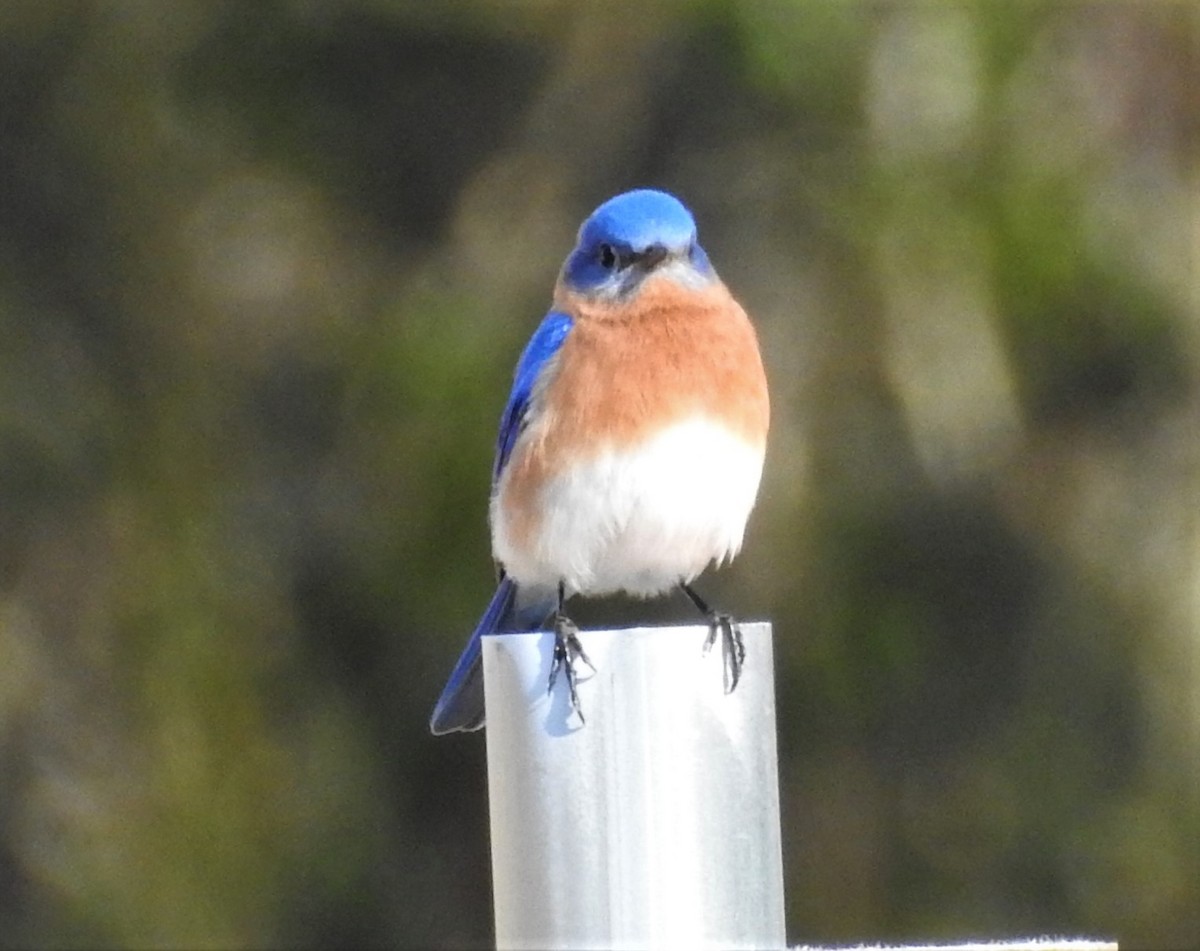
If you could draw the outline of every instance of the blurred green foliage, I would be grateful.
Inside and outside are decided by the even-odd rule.
[[[1200,936],[1200,538],[1198,197],[1200,193],[1200,17],[1188,3],[685,3],[660,5],[296,0],[235,3],[9,0],[0,18],[0,947],[486,946],[491,921],[482,739],[428,737],[426,715],[492,584],[485,518],[493,430],[516,355],[541,314],[578,220],[607,195],[642,183],[673,189],[694,207],[710,255],[759,324],[773,389],[774,429],[760,506],[739,563],[706,582],[722,605],[776,621],[789,937],[808,942],[1000,937],[1035,931],[1110,934],[1128,946],[1189,946]],[[682,617],[682,604],[581,604],[590,623]]]

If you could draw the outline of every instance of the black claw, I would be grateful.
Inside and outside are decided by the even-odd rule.
[[[709,624],[709,633],[704,643],[703,650],[706,655],[715,643],[718,633],[721,638],[724,685],[726,695],[731,694],[736,688],[741,676],[746,653],[740,627],[730,614],[713,611],[706,603],[688,584],[680,584],[682,590],[702,614],[707,617]]]
[[[709,616],[710,629],[702,650],[707,654],[715,642],[719,633],[721,638],[725,693],[730,694],[735,690],[740,680],[745,658],[745,649],[740,627],[730,614],[712,612]]]
[[[575,661],[579,659],[595,673],[595,668],[583,648],[578,636],[578,627],[565,615],[557,613],[554,620],[554,628],[555,642],[547,688],[548,695],[552,692],[560,670],[565,670],[569,694],[570,709],[578,716],[581,723],[585,723],[577,691],[577,677]]]

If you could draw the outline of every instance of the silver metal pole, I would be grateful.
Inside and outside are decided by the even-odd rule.
[[[581,640],[597,671],[593,675],[580,663],[579,694],[587,725],[569,711],[563,677],[549,698],[546,689],[553,638],[549,633],[492,635],[483,639],[496,939],[499,948],[782,948],[786,947],[778,790],[771,626],[766,622],[741,625],[747,654],[741,681],[732,695],[723,692],[721,644],[703,654],[707,626],[581,632]]]

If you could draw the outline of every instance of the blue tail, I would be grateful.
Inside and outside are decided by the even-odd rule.
[[[431,716],[430,729],[436,735],[457,731],[473,731],[482,728],[485,722],[481,651],[481,636],[494,633],[537,629],[555,607],[554,599],[543,596],[530,599],[519,597],[517,585],[507,577],[501,580],[489,604],[451,673]]]

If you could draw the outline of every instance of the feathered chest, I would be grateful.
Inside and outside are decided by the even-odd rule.
[[[721,284],[682,303],[667,290],[642,294],[636,306],[602,309],[576,305],[574,327],[535,388],[524,427],[496,487],[491,510],[495,553],[510,572],[528,582],[566,576],[581,590],[622,588],[648,592],[700,571],[709,560],[727,557],[737,550],[757,490],[770,414],[765,380],[754,331],[744,313]]]
[[[666,426],[693,416],[703,416],[753,445],[765,441],[769,414],[767,387],[755,333],[743,310],[720,283],[702,292],[680,290],[666,280],[646,287],[633,304],[603,306],[571,301],[576,323],[538,388],[529,423],[552,460],[594,450],[635,446]]]

